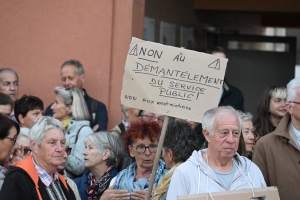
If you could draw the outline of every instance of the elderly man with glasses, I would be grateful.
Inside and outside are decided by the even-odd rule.
[[[230,190],[237,190],[261,187],[265,187],[266,185],[262,174],[258,167],[248,159],[236,153],[238,148],[240,133],[241,135],[241,120],[234,109],[230,106],[211,109],[205,112],[202,122],[203,129],[203,133],[208,143],[208,147],[209,148],[193,152],[190,158],[185,162],[178,166],[173,174],[167,195],[167,200],[177,199],[177,196],[191,194],[207,193],[211,196],[211,192],[218,192]]]
[[[264,176],[267,186],[277,186],[281,200],[300,200],[300,192],[299,188],[300,182],[300,110],[300,78],[296,78],[287,83],[287,88],[286,109],[288,113],[284,116],[276,127],[275,131],[263,137],[256,143],[254,151],[253,160],[261,170]]]
[[[65,139],[64,129],[60,121],[49,117],[41,117],[38,121],[32,128],[29,134],[32,154],[22,161],[15,164],[15,166],[11,166],[5,178],[3,186],[0,193],[1,199],[13,200],[32,199],[30,200],[48,199],[71,200],[75,200],[75,196],[72,190],[69,186],[64,177],[57,172],[57,167],[62,164],[64,158],[66,137]]]

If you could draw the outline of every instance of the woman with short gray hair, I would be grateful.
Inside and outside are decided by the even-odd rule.
[[[73,178],[78,177],[82,175],[85,169],[84,164],[84,159],[82,153],[84,149],[84,141],[85,137],[94,132],[90,127],[89,117],[89,113],[83,96],[80,90],[76,88],[71,88],[55,87],[54,91],[56,95],[55,100],[51,107],[53,111],[53,117],[61,121],[66,131],[66,135],[70,140],[70,147],[72,150],[70,154],[65,168],[67,173],[68,177]]]
[[[84,159],[84,166],[88,169],[81,177],[74,179],[79,191],[82,200],[99,199],[103,193],[108,187],[111,180],[113,178],[118,174],[118,171],[115,169],[119,163],[122,152],[122,147],[117,139],[112,135],[106,132],[98,132],[88,135],[85,139],[85,150],[83,151]]]
[[[15,164],[15,166],[11,166],[7,175],[0,193],[1,199],[17,200],[33,199],[31,200],[46,199],[75,200],[74,193],[62,175],[57,172],[57,167],[62,163],[65,147],[65,142],[66,140],[63,127],[60,121],[50,117],[42,117],[34,124],[29,133],[31,149],[32,149],[32,155],[30,155],[22,161]]]

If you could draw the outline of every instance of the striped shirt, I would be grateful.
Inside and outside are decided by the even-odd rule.
[[[39,176],[39,177],[43,183],[47,186],[49,186],[53,180],[53,179],[45,170],[35,163],[34,159],[32,157],[34,165],[37,172]],[[54,176],[54,180],[57,180],[58,178],[58,173],[59,172],[55,171]]]
[[[51,200],[67,200],[63,191],[59,180],[58,173],[56,170],[54,174],[54,180],[45,170],[35,163],[34,159],[32,158],[36,170],[41,180],[45,185],[46,186],[46,190]]]

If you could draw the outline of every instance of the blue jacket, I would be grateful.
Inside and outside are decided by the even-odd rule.
[[[107,129],[108,119],[106,106],[102,102],[95,100],[94,100],[97,104],[96,105],[96,112],[94,117],[93,119],[93,98],[90,97],[87,93],[85,89],[83,89],[84,91],[84,97],[88,110],[90,114],[90,125],[92,129],[97,123],[99,126],[100,127],[96,130],[98,131],[105,130]],[[53,111],[51,109],[52,104],[46,108],[44,115],[47,116],[51,116],[53,115]]]
[[[85,190],[88,186],[88,175],[90,171],[88,170],[86,170],[84,174],[80,177],[75,179],[73,179],[77,186],[80,196],[82,200],[87,200],[88,198],[87,194]],[[118,171],[114,168],[113,168],[111,173],[111,177],[110,182],[111,180],[111,179],[115,177],[118,173]]]
[[[86,136],[93,133],[93,131],[90,127],[89,125],[89,121],[85,120],[75,121],[77,120],[71,120],[69,123],[68,128],[66,131],[66,137],[68,137],[70,141],[69,147],[72,148],[71,152],[69,156],[65,167],[68,177],[73,178],[80,176],[84,173],[85,169],[84,164],[84,157],[83,152],[85,148],[84,139],[85,141]],[[76,136],[78,133],[78,137],[77,141],[75,144]],[[80,130],[79,134],[78,132]]]

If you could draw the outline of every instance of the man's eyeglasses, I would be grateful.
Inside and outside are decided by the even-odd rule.
[[[16,143],[17,137],[13,138],[7,136],[4,138],[6,138],[10,139],[13,143],[14,145]]]
[[[149,114],[145,115],[141,115],[141,117],[144,117],[142,116],[147,117],[151,120],[155,120],[156,119],[161,122],[163,123],[164,121],[164,117],[163,116],[157,117],[156,118],[155,114]]]
[[[68,147],[69,148],[65,148],[67,149],[65,150],[68,156],[71,152],[72,148]]]
[[[300,102],[293,101],[289,101],[289,103],[292,103],[299,104],[300,106]]]
[[[140,145],[136,146],[136,147],[132,145],[131,146],[135,148],[138,153],[144,153],[148,147],[149,152],[151,153],[155,153],[157,151],[158,145],[154,144],[152,144],[148,146]]]

